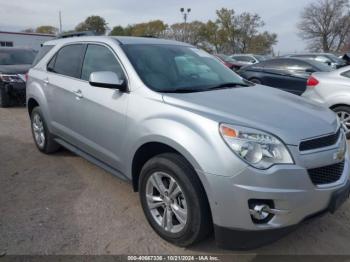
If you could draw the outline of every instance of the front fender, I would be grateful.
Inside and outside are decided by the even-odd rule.
[[[131,143],[133,137],[138,137],[128,151],[125,160],[130,161],[127,167],[127,174],[131,174],[132,162],[133,157],[139,148],[146,143],[156,142],[164,144],[174,149],[185,157],[191,164],[198,173],[208,173],[223,176],[232,176],[246,167],[246,164],[235,156],[225,143],[220,136],[218,123],[207,118],[187,113],[187,117],[177,117],[166,114],[159,115],[155,118],[147,119],[137,125],[138,129],[141,125],[143,128],[137,132],[130,132],[129,137]]]

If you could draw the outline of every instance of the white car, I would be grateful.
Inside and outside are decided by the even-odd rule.
[[[307,88],[302,96],[325,105],[333,110],[338,116],[342,122],[344,127],[346,128],[347,138],[350,138],[350,66],[349,66],[330,72],[321,72],[313,73],[309,78],[307,82]]]

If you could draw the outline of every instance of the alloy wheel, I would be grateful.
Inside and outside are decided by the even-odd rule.
[[[337,114],[346,132],[346,134],[349,134],[350,132],[350,114],[347,112],[343,111],[339,111],[338,113],[337,111]]]
[[[159,226],[160,226],[167,232],[174,233],[178,233],[184,229],[186,225],[187,221],[188,211],[187,206],[187,202],[184,194],[180,186],[173,176],[163,172],[156,172],[149,176],[146,186],[146,194],[147,204],[150,212],[153,218]]]
[[[35,140],[37,144],[40,148],[44,148],[46,139],[45,136],[45,134],[43,122],[40,115],[39,114],[35,114],[33,117],[32,124],[34,136]]]

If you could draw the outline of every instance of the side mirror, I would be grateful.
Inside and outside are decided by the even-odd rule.
[[[120,79],[116,73],[109,71],[102,71],[100,72],[94,72],[90,74],[89,82],[91,86],[99,87],[104,88],[118,89],[121,91],[126,91],[127,86],[125,80]]]

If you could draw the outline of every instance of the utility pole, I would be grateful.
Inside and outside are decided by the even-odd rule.
[[[62,22],[61,11],[59,11],[59,33],[62,34]]]
[[[183,41],[185,41],[187,33],[187,23],[188,17],[191,11],[191,8],[187,8],[185,11],[185,8],[181,8],[180,11],[183,16],[184,22],[184,26]]]

